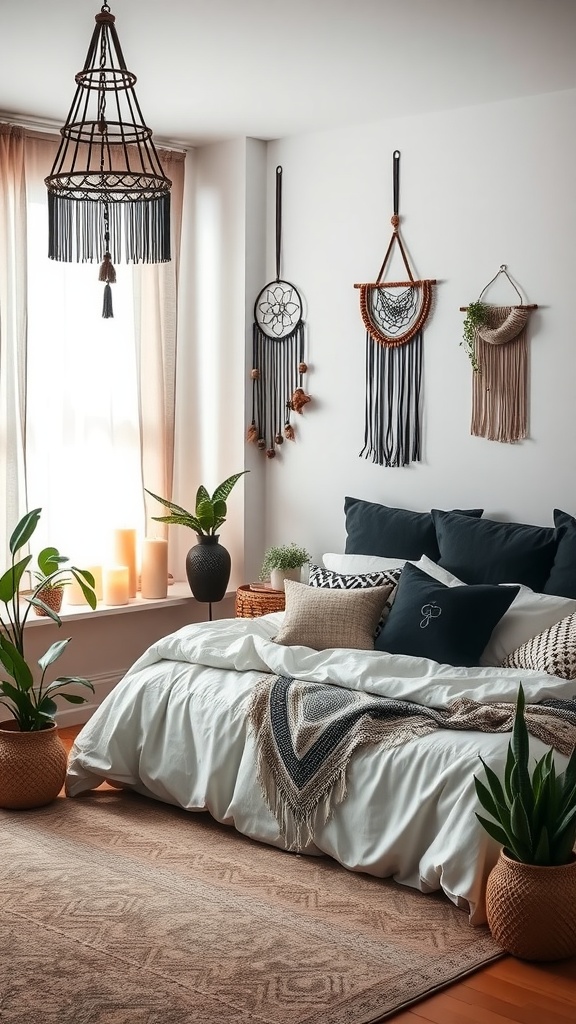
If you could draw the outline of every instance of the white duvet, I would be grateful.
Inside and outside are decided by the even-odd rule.
[[[461,695],[481,702],[514,701],[521,681],[529,703],[549,697],[567,698],[576,695],[576,682],[524,670],[489,668],[456,668],[419,658],[345,649],[317,652],[305,647],[283,647],[272,641],[283,615],[278,613],[252,620],[239,618],[187,626],[152,645],[127,673],[80,732],[71,752],[66,785],[68,795],[75,796],[110,779],[147,796],[195,811],[208,810],[214,818],[255,839],[282,847],[278,824],[266,804],[257,780],[254,743],[244,715],[252,689],[263,673],[288,675],[303,680],[333,684],[442,708]],[[473,924],[485,921],[483,892],[486,878],[500,850],[479,824],[474,813],[479,809],[473,781],[474,772],[483,775],[479,754],[499,773],[503,770],[510,735],[440,730],[387,751],[371,745],[355,752],[349,766],[347,795],[326,824],[319,813],[314,827],[314,842],[304,852],[329,854],[349,869],[386,877],[427,892],[442,889],[453,902],[466,909]],[[531,737],[531,752],[538,759],[548,748]],[[567,759],[557,752],[556,764],[563,771]]]

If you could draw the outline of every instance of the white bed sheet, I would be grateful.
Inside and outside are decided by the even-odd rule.
[[[314,682],[326,682],[441,708],[460,695],[482,702],[514,701],[521,681],[529,703],[548,697],[574,697],[576,682],[518,669],[474,668],[460,669],[417,658],[343,649],[318,652],[302,647],[283,647],[272,642],[283,614],[278,613],[255,619],[232,619],[187,626],[155,643],[143,654],[79,733],[70,755],[66,786],[70,797],[96,787],[107,778],[150,797],[194,811],[208,810],[214,818],[255,839],[282,847],[278,824],[266,804],[257,781],[254,742],[246,721],[246,708],[254,685],[264,673],[281,674]],[[369,746],[355,752],[349,766],[347,796],[327,824],[317,815],[313,843],[304,852],[329,854],[347,868],[393,879],[426,892],[442,889],[453,902],[466,909],[473,924],[484,922],[484,884],[500,850],[474,817],[478,804],[472,775],[482,773],[479,754],[499,773],[503,770],[510,735],[440,730],[390,750]],[[538,739],[531,738],[532,755],[537,759],[548,749]],[[566,766],[566,757],[554,755],[560,771]]]

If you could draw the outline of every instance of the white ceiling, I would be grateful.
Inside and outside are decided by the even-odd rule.
[[[576,0],[266,0],[108,0],[128,68],[137,75],[136,94],[145,119],[156,139],[192,145],[241,136],[268,139],[404,115],[456,108],[576,87]],[[59,125],[64,122],[75,90],[74,74],[82,68],[101,0],[0,0],[0,113],[25,123],[30,120]]]

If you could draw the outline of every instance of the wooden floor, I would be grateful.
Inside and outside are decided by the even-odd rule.
[[[576,1024],[576,959],[548,964],[532,964],[509,957],[505,957],[435,995],[418,1003],[411,1009],[400,1012],[388,1019],[397,1024],[423,1024],[428,1021],[437,1024],[505,1024],[510,1021],[526,1024]],[[65,745],[69,749],[80,727],[60,728],[59,733]]]

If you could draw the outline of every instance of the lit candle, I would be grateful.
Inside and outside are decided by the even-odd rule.
[[[86,600],[79,584],[74,577],[71,577],[71,583],[65,587],[65,591],[66,603],[72,605],[86,605]],[[87,566],[85,569],[93,575],[95,583],[94,588],[97,600],[102,601],[102,566]]]
[[[168,570],[167,566],[168,554],[168,540],[147,538],[143,541],[142,558],[141,585],[141,594],[144,599],[158,599],[167,597]]]
[[[129,603],[129,568],[126,566],[112,566],[105,569],[103,575],[103,600],[105,605],[113,606],[120,605],[125,605]]]
[[[114,530],[113,539],[113,560],[117,566],[125,566],[128,568],[129,580],[129,597],[135,597],[137,589],[136,554],[136,530],[123,528]]]

